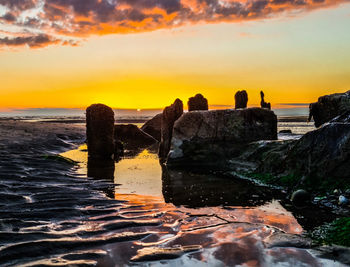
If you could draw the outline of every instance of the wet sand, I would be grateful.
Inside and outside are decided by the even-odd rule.
[[[41,152],[61,152],[76,147],[79,143],[83,143],[85,138],[85,125],[77,125],[65,123],[66,124],[58,123],[31,122],[15,120],[0,120],[0,149],[4,150],[8,153],[20,153],[21,151],[25,152],[37,150]]]
[[[85,128],[79,125],[12,121],[0,121],[0,169],[1,173],[0,190],[0,261],[2,266],[44,266],[48,265],[101,266],[234,266],[238,265],[257,266],[343,266],[338,262],[317,257],[308,240],[299,235],[304,231],[294,216],[273,199],[273,192],[216,177],[199,176],[195,174],[164,173],[151,151],[144,151],[126,160],[108,166],[94,165],[94,174],[107,174],[106,179],[87,177],[89,171],[86,150],[82,147],[78,148],[85,138]],[[73,149],[73,151],[65,154],[80,162],[77,166],[46,155]],[[256,194],[261,198],[264,193],[264,200],[248,203],[244,196],[252,197]],[[191,179],[200,181],[191,189]]]

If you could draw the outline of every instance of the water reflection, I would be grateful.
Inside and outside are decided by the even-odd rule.
[[[92,177],[113,180],[116,185],[114,191],[106,190],[108,196],[113,196],[121,205],[110,210],[111,214],[89,218],[96,223],[93,227],[100,239],[112,238],[116,236],[124,237],[121,241],[109,242],[97,248],[107,252],[98,261],[99,266],[132,266],[136,265],[159,266],[272,266],[276,265],[291,266],[300,266],[305,265],[320,266],[323,260],[315,257],[306,249],[294,248],[292,243],[287,243],[286,247],[270,247],[271,241],[281,233],[293,235],[302,233],[303,229],[293,215],[281,206],[280,202],[272,199],[280,197],[279,192],[253,185],[246,181],[229,179],[212,174],[204,174],[173,170],[168,170],[160,165],[156,154],[147,149],[130,156],[130,154],[119,162],[97,162],[87,161],[87,153],[82,149],[79,153],[65,154],[65,156],[80,155],[80,158],[72,158],[82,162],[80,172]]]
[[[114,183],[114,177],[115,167],[114,160],[100,160],[89,158],[88,157],[87,166],[87,176],[99,180],[103,180]],[[115,194],[115,190],[114,186],[109,186],[101,189],[105,192],[105,193],[107,197],[112,198],[114,198]]]
[[[239,179],[235,180],[208,173],[195,173],[187,171],[177,170],[170,170],[163,166],[162,169],[162,191],[166,202],[191,207],[218,206],[222,205],[239,206],[253,206],[262,205],[268,201],[282,196],[280,192],[272,189],[255,185],[247,181]]]
[[[92,177],[97,179],[101,179],[113,182],[114,181],[114,177],[115,167],[114,160],[103,160],[90,159],[89,157],[87,164],[87,175],[88,177]]]

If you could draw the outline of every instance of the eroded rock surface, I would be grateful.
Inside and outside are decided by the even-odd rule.
[[[86,113],[86,130],[88,151],[88,155],[92,158],[109,159],[113,158],[115,152],[114,133],[114,114],[113,110],[109,107],[105,105],[101,104],[93,104],[87,108]]]
[[[235,109],[245,108],[247,107],[248,99],[248,95],[246,91],[244,90],[240,91],[238,91],[235,95]]]
[[[161,129],[162,113],[161,113],[159,114],[158,114],[151,119],[146,122],[145,123],[141,128],[141,130],[150,135],[158,141],[160,142],[161,140]]]
[[[115,125],[115,140],[118,140],[122,142],[125,149],[136,149],[145,148],[158,142],[157,141],[157,140],[153,138],[153,137],[139,129],[136,125],[130,124],[124,125],[126,124],[121,124],[123,125]]]
[[[277,117],[273,112],[265,109],[255,108],[250,109],[234,110],[224,110],[202,111],[185,113],[175,122],[171,146],[171,150],[168,157],[167,164],[170,166],[214,168],[221,168],[226,166],[228,160],[240,155],[249,142],[261,140],[273,140],[277,139]]]
[[[271,110],[271,104],[266,102],[265,103],[264,97],[264,93],[262,90],[260,93],[261,99],[261,103],[260,101],[261,107],[262,108],[267,108],[267,109]]]
[[[193,97],[189,98],[188,105],[188,111],[204,110],[208,110],[208,100],[205,98],[204,98],[202,94],[198,94]]]
[[[162,162],[163,160],[167,158],[170,148],[172,136],[173,128],[175,122],[183,113],[183,104],[181,100],[180,99],[176,99],[174,103],[172,105],[165,108],[162,114],[161,133],[161,142],[159,148],[159,157]]]
[[[317,177],[324,180],[329,179],[350,179],[350,124],[346,123],[331,123],[306,134],[299,140],[296,143],[288,154],[286,161],[287,166],[291,170],[296,170],[297,173],[304,174],[313,177]]]
[[[337,116],[341,115],[345,112],[350,110],[350,91],[346,91],[348,92],[328,95],[323,96],[319,98],[317,102],[310,104],[309,109],[309,120],[314,119],[315,126],[318,127],[327,122],[328,122]]]

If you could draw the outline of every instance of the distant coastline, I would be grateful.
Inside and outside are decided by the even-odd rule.
[[[61,120],[61,117],[70,117],[76,119],[83,119],[85,116],[85,110],[76,108],[38,108],[16,109],[0,109],[0,118],[25,118],[27,119],[41,117],[49,119],[58,118],[56,119]],[[113,109],[117,117],[116,119],[121,121],[130,119],[132,123],[136,122],[133,120],[146,120],[152,117],[157,114],[162,112],[162,109]],[[308,116],[308,104],[303,104],[294,103],[290,104],[277,104],[272,107],[277,116],[288,116],[293,117],[298,116]],[[233,108],[233,106],[225,105],[212,105],[209,109],[226,109]],[[252,105],[253,108],[256,105]]]

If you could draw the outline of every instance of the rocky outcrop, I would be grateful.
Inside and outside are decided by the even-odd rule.
[[[245,147],[241,155],[232,157],[227,168],[236,173],[243,173],[248,177],[262,181],[264,183],[281,186],[289,190],[304,188],[311,192],[328,192],[338,188],[347,188],[350,181],[350,123],[347,123],[347,117],[339,116],[337,119],[342,121],[328,123],[316,130],[310,132],[306,134],[298,140],[259,141],[250,143]]]
[[[296,143],[288,154],[286,160],[286,165],[288,170],[300,175],[305,175],[306,177],[315,178],[320,182],[333,179],[338,179],[337,183],[341,181],[340,179],[350,179],[350,123],[338,123],[334,122],[326,125],[316,130],[310,132],[306,134],[299,140]]]
[[[154,144],[157,143],[157,140],[153,138],[153,137],[139,129],[136,125],[130,124],[124,125],[126,124],[119,124],[115,125],[115,140],[121,141],[125,149],[132,150],[143,148],[145,148]]]
[[[271,110],[271,104],[266,102],[265,103],[264,97],[264,93],[262,90],[260,93],[261,99],[261,103],[260,101],[261,107],[261,108],[265,108]]]
[[[240,91],[238,91],[235,95],[235,109],[245,108],[247,107],[248,99],[248,95],[246,91],[244,90]]]
[[[88,156],[92,158],[101,159],[113,159],[115,150],[114,135],[114,114],[113,110],[109,107],[105,105],[101,104],[93,104],[87,108],[86,113],[86,129],[88,152]]]
[[[161,129],[162,113],[161,113],[159,114],[158,114],[154,117],[146,122],[145,123],[141,128],[142,131],[150,135],[158,141],[160,142],[161,140]]]
[[[198,94],[193,97],[189,98],[188,103],[188,111],[204,110],[208,110],[208,102],[206,98],[204,98],[202,94]]]
[[[350,123],[350,110],[348,111],[347,111],[336,117],[329,122],[331,123],[337,122],[340,123]]]
[[[311,103],[309,107],[309,120],[314,119],[315,126],[318,127],[325,123],[342,114],[347,111],[350,111],[350,90],[345,93],[339,93],[335,94],[327,95],[320,97],[316,103]]]
[[[172,137],[173,127],[175,122],[183,113],[183,104],[181,100],[180,99],[176,99],[174,103],[172,105],[165,108],[162,114],[161,133],[161,142],[159,148],[159,157],[161,161],[163,161],[167,158],[170,148],[171,141]]]
[[[242,154],[246,146],[251,142],[261,140],[273,140],[277,139],[277,117],[273,112],[265,109],[255,108],[249,108],[251,109],[202,111],[185,113],[176,122],[174,126],[171,148],[167,161],[167,165],[171,167],[188,167],[193,168],[197,167],[213,169],[226,167],[231,159]]]
[[[289,151],[294,145],[296,141],[294,140],[263,140],[250,143],[244,149],[243,153],[237,157],[230,160],[230,164],[229,168],[234,171],[244,173],[270,173],[278,174],[284,171],[283,167],[285,167],[285,160]]]

